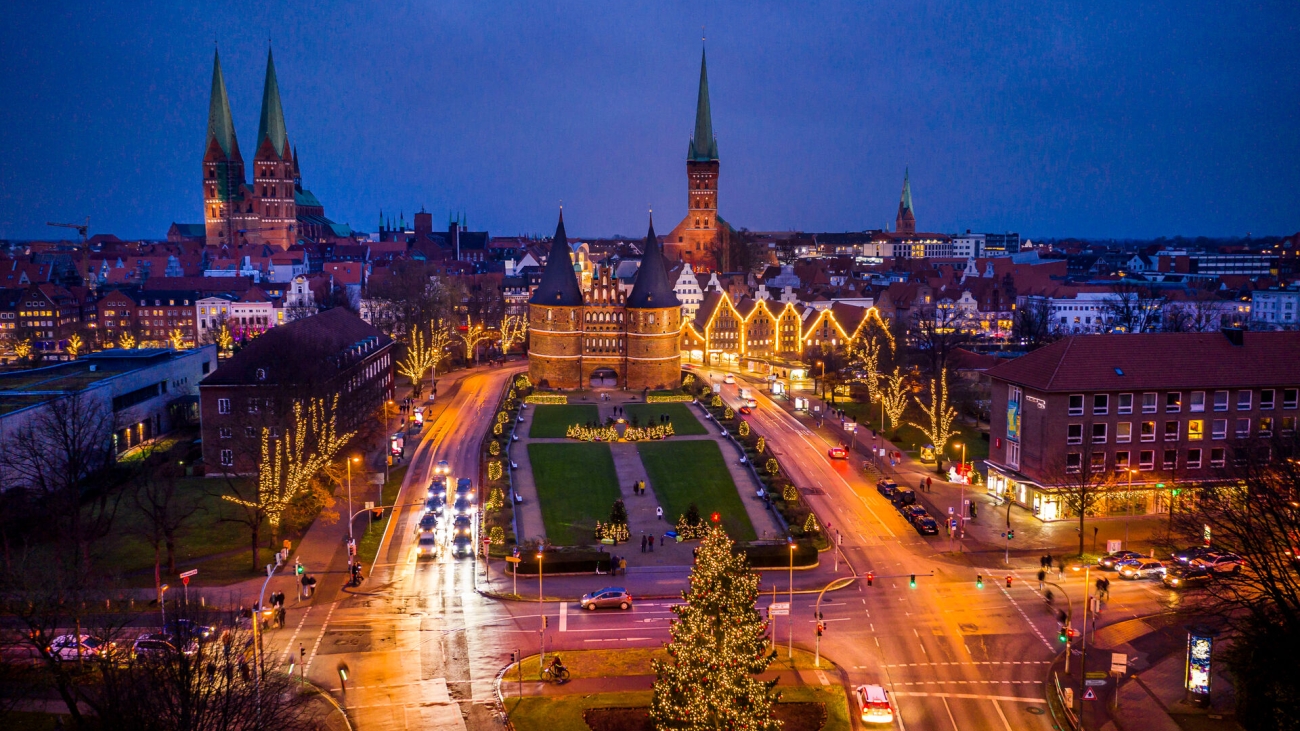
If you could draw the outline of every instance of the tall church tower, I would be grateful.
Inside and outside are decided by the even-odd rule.
[[[209,244],[218,245],[228,243],[237,238],[234,217],[242,200],[242,189],[245,183],[244,164],[237,140],[218,52],[214,53],[214,64],[203,168],[204,211],[206,239]]]
[[[269,49],[254,165],[253,196],[256,200],[256,212],[261,218],[258,235],[251,239],[287,248],[297,243],[295,195],[295,165],[287,134],[272,54]]]
[[[674,260],[683,260],[697,266],[705,265],[712,260],[712,249],[717,240],[720,226],[725,224],[718,219],[718,194],[719,160],[717,143],[713,132],[708,84],[706,54],[702,54],[694,133],[689,143],[687,160],[688,198],[688,210],[686,218],[666,236],[665,255]]]
[[[901,234],[914,234],[916,230],[916,225],[912,202],[912,197],[908,172],[905,168],[905,177],[896,217],[895,232]]]

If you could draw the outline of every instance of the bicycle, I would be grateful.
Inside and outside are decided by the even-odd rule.
[[[558,669],[553,666],[549,666],[542,670],[541,676],[543,681],[548,682],[554,682],[558,684],[562,684],[566,682],[570,679],[570,671],[565,667],[559,667]]]

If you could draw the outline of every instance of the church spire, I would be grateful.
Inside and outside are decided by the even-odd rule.
[[[214,65],[211,90],[207,137],[209,147],[214,139],[226,157],[239,158],[238,147],[228,97],[220,64],[219,52],[214,51]]]
[[[287,135],[273,59],[272,51],[268,49],[267,65],[257,143],[260,148],[264,141],[269,141],[276,154],[283,158],[289,157],[289,149],[287,143]]]
[[[542,275],[540,283],[529,300],[530,304],[562,306],[581,306],[584,301],[574,268],[561,208],[558,224]]]
[[[915,233],[915,221],[910,184],[909,172],[905,167],[905,176],[896,218],[895,231],[898,233],[911,234]]]
[[[695,124],[694,131],[688,151],[688,160],[701,161],[719,160],[716,139],[713,133],[707,75],[706,55],[702,50],[702,55]]]

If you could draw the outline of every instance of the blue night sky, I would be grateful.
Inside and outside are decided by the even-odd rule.
[[[218,41],[241,148],[252,162],[268,37],[273,45],[290,139],[300,150],[304,179],[334,219],[370,232],[384,212],[465,210],[471,228],[501,235],[550,232],[562,198],[571,235],[641,234],[651,204],[663,233],[685,214],[684,160],[695,108],[701,25],[707,25],[713,116],[721,156],[720,210],[731,223],[757,230],[842,231],[892,225],[904,167],[910,167],[919,230],[1017,230],[1030,237],[1285,234],[1300,228],[1300,6],[1293,2],[981,2],[699,2],[457,2],[353,3],[318,0],[308,3],[5,3],[0,19],[9,31],[0,47],[0,238],[65,237],[43,223],[91,217],[92,232],[161,239],[171,221],[201,222],[200,177],[214,41]]]

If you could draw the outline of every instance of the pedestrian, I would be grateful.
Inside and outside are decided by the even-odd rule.
[[[1095,582],[1095,589],[1096,595],[1099,599],[1101,597],[1104,590],[1104,577],[1099,577]]]
[[[656,508],[656,514],[658,520],[663,520],[663,508],[660,506]]]
[[[1110,579],[1107,577],[1103,579],[1103,589],[1105,597],[1105,600],[1109,600],[1110,596],[1109,591],[1110,583]]]
[[[627,562],[625,558],[620,558],[618,563],[618,567],[624,577],[626,574]]]
[[[653,535],[651,535],[647,537],[648,539],[648,549],[651,553],[654,551],[655,543]]]
[[[287,611],[282,604],[277,608],[276,613],[277,625],[281,628],[285,627]]]
[[[664,543],[665,536],[661,534],[660,539],[660,546],[663,547]]]
[[[1044,589],[1044,585],[1046,576],[1046,572],[1041,566],[1041,560],[1040,563],[1040,569],[1037,574],[1038,583],[1040,592]]]
[[[927,475],[926,482],[926,492],[932,492],[932,478]]]
[[[641,536],[641,552],[644,553],[646,552],[646,537],[643,533]]]
[[[1064,560],[1063,558],[1058,560],[1058,580],[1063,580],[1065,568]]]

